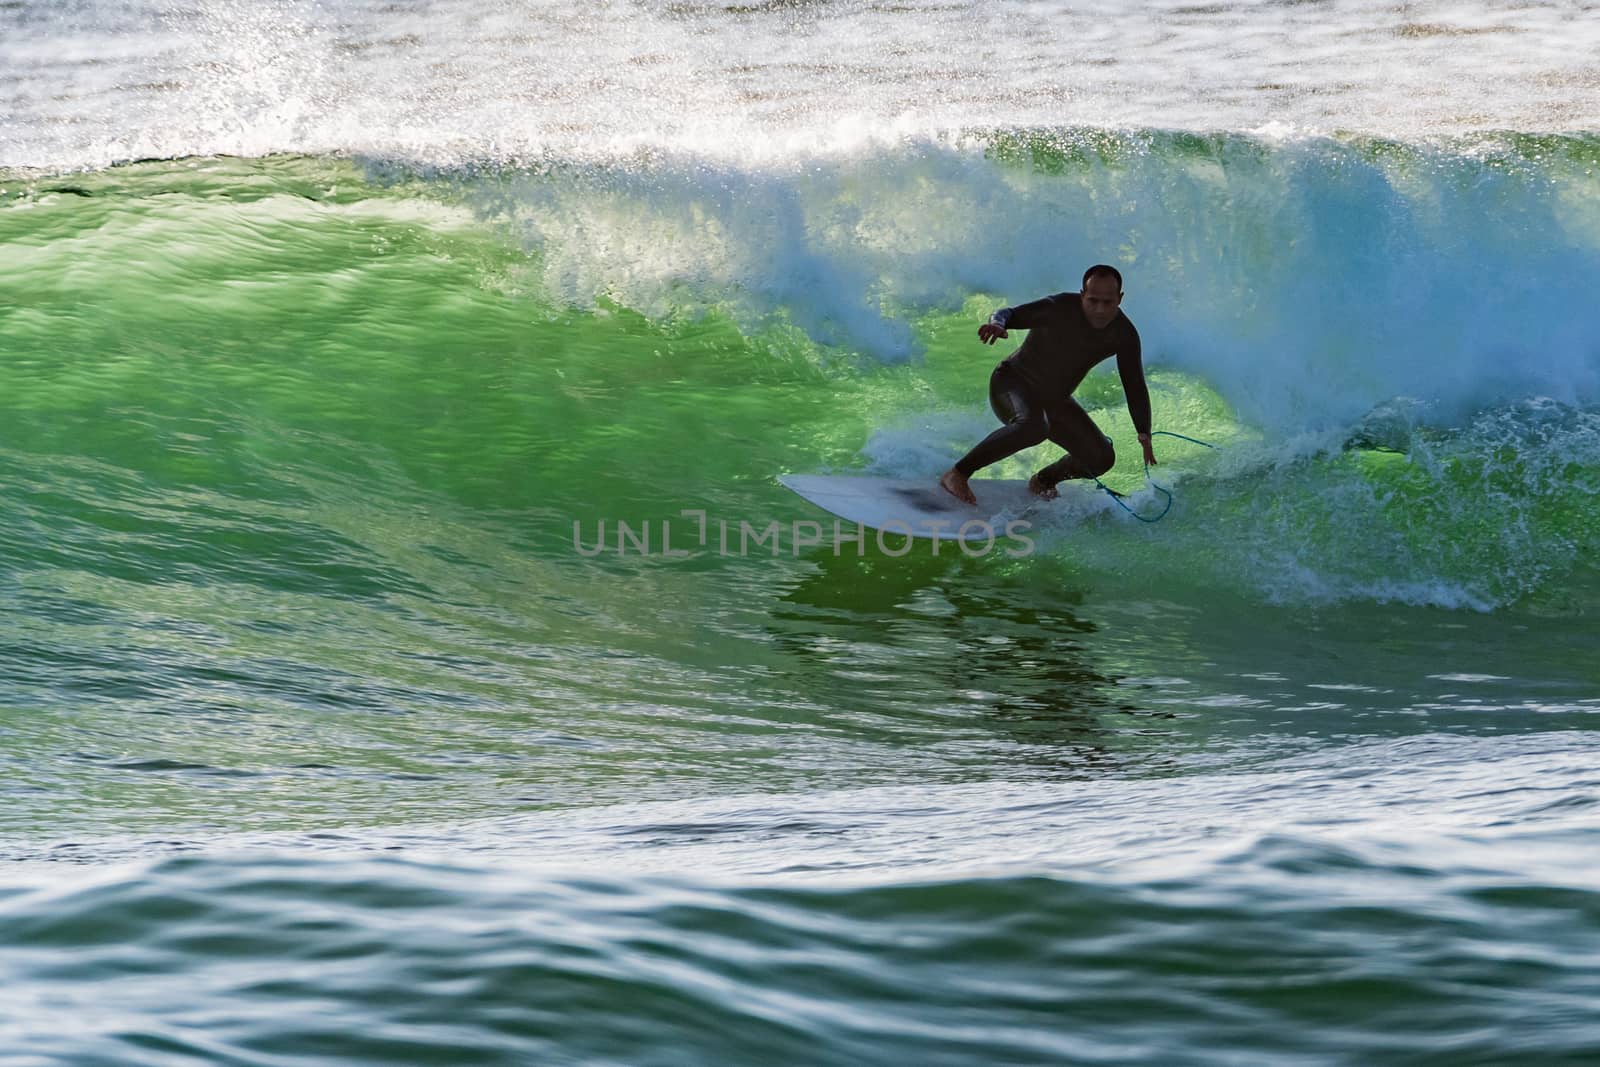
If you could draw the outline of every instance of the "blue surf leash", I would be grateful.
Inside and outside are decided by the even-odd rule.
[[[1160,513],[1152,517],[1141,515],[1123,501],[1123,495],[1105,485],[1099,478],[1095,479],[1096,485],[1103,490],[1121,507],[1140,522],[1153,523],[1160,521],[1171,509],[1174,495],[1167,489],[1154,482],[1149,473],[1149,465],[1145,464],[1146,483],[1166,497],[1165,505]],[[1166,431],[1152,431],[1151,437],[1158,435],[1170,436],[1214,450],[1217,446],[1177,433]]]

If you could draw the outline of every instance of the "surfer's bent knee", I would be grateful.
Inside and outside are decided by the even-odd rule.
[[[1081,458],[1083,469],[1087,472],[1086,477],[1097,478],[1111,470],[1115,464],[1115,450],[1109,439],[1104,439],[1104,448],[1096,450]]]

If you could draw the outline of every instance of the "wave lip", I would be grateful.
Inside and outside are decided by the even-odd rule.
[[[1198,375],[1251,424],[1279,434],[1345,428],[1395,398],[1418,398],[1447,423],[1480,408],[1543,395],[1574,406],[1600,402],[1600,323],[1586,294],[1600,279],[1600,214],[1594,206],[1594,138],[1509,138],[1435,149],[1361,140],[1312,139],[1281,142],[1249,136],[1061,130],[971,132],[962,138],[918,140],[800,164],[732,165],[693,155],[504,173],[478,182],[465,194],[484,216],[509,226],[536,257],[547,296],[582,307],[603,296],[658,318],[716,308],[751,327],[791,322],[817,341],[893,362],[920,355],[927,345],[904,322],[918,311],[961,307],[978,292],[997,305],[1073,289],[1087,264],[1114,261],[1128,278],[1124,309],[1142,329],[1147,362]]]

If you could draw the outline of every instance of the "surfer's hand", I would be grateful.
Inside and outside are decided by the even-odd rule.
[[[1143,455],[1144,463],[1148,466],[1153,466],[1158,463],[1154,454],[1151,436],[1148,434],[1139,434],[1138,439],[1143,451]]]
[[[978,329],[978,336],[981,342],[992,345],[997,339],[1004,339],[1008,337],[1007,331],[1003,327],[991,322],[982,324]]]

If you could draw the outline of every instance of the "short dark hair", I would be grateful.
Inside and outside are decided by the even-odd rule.
[[[1122,291],[1123,280],[1121,274],[1115,267],[1105,264],[1098,264],[1088,268],[1083,277],[1082,284],[1085,289],[1092,278],[1100,276],[1108,276],[1114,279],[1118,287],[1119,295]]]

